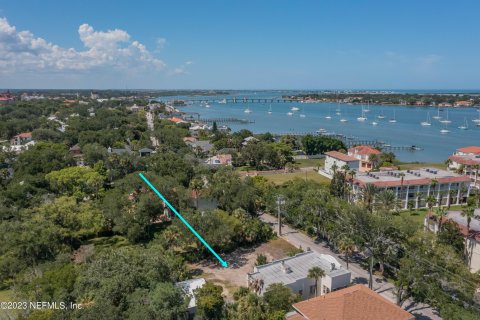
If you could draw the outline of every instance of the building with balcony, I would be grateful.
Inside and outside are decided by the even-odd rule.
[[[348,155],[357,159],[360,161],[359,168],[359,172],[366,172],[370,171],[375,168],[378,162],[378,157],[382,152],[372,147],[364,145],[361,145],[348,149]],[[375,161],[374,157],[377,157]]]
[[[457,149],[453,155],[448,158],[449,162],[448,169],[464,175],[470,177],[473,187],[480,188],[479,174],[480,168],[480,146],[468,146],[461,148]]]
[[[469,195],[470,189],[470,178],[450,171],[433,168],[420,168],[413,170],[391,170],[358,174],[351,180],[353,196],[353,201],[360,201],[365,187],[370,184],[374,185],[381,190],[390,190],[394,192],[401,208],[407,209],[410,203],[413,208],[422,208],[427,207],[426,197],[432,196],[436,198],[437,202],[435,206],[443,206],[463,203]]]
[[[359,170],[360,160],[353,157],[337,151],[331,151],[325,153],[325,163],[324,168],[320,169],[319,173],[326,176],[330,178],[333,176],[335,170],[341,170],[346,165],[351,169],[355,170]]]

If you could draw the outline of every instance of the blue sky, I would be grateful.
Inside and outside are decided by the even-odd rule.
[[[105,1],[49,1],[0,0],[0,88],[143,88],[166,89],[178,88],[195,89],[335,89],[388,88],[405,89],[479,89],[480,49],[478,15],[480,11],[480,1],[473,0],[443,1],[439,0],[363,1],[320,0],[314,1],[259,0],[255,1]]]

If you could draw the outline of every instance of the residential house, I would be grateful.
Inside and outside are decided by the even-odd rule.
[[[220,165],[232,165],[232,155],[230,154],[217,154],[217,155],[210,157],[204,162],[208,164],[209,165],[217,166]]]
[[[32,133],[30,132],[23,132],[25,133],[20,133],[14,136],[11,140],[11,145],[14,146],[19,146],[24,145],[29,142],[32,141]]]
[[[133,106],[129,107],[127,107],[127,110],[129,110],[135,113],[140,112],[138,111],[142,111],[144,110],[144,106],[137,106],[135,103]]]
[[[197,138],[195,137],[184,137],[183,140],[186,144],[191,143],[193,143],[197,141]]]
[[[243,140],[242,145],[245,146],[249,143],[252,142],[256,142],[260,141],[256,138],[252,136],[248,136],[250,137],[247,137]]]
[[[452,107],[452,104],[447,102],[442,102],[438,104],[438,107]]]
[[[79,166],[84,166],[85,164],[83,154],[82,154],[80,146],[77,144],[76,144],[69,149],[69,153],[70,153],[76,162],[76,165]]]
[[[462,211],[449,211],[445,217],[439,218],[432,214],[427,214],[424,220],[424,225],[426,229],[436,233],[439,231],[440,223],[443,224],[451,222],[456,224],[458,226],[461,233],[465,238],[466,248],[466,255],[467,257],[466,262],[472,273],[480,271],[480,221],[477,219],[472,219],[470,223],[470,231],[467,227],[467,217],[462,216]],[[476,209],[474,213],[475,216],[480,216],[480,209]]]
[[[124,148],[113,148],[109,147],[107,150],[109,154],[115,154],[119,155],[126,154],[132,154],[132,152],[131,148],[127,145],[125,145]]]
[[[188,145],[194,150],[200,152],[209,153],[214,147],[214,145],[207,140],[201,140],[192,143],[188,142],[185,143]]]
[[[153,153],[155,152],[155,151],[149,148],[143,148],[139,150],[140,157],[143,157],[148,156]]]
[[[471,101],[457,101],[454,103],[454,107],[471,107],[473,104],[473,102]]]
[[[247,283],[249,288],[259,295],[263,295],[270,285],[276,283],[280,283],[291,289],[294,293],[298,293],[303,299],[312,298],[315,294],[322,295],[346,287],[350,284],[351,278],[351,272],[343,268],[339,262],[332,256],[318,253],[314,251],[307,251],[285,259],[277,260],[267,264],[255,267],[253,272],[247,274]],[[308,271],[313,267],[319,267],[325,271],[325,276],[318,280],[316,288],[314,279],[308,277]]]
[[[1,93],[0,94],[0,103],[7,103],[15,100],[15,98],[8,90],[7,92]]]
[[[351,156],[345,154],[337,151],[331,151],[325,153],[325,163],[324,168],[320,169],[319,173],[326,176],[330,178],[333,176],[335,170],[339,170],[346,165],[351,169],[358,170],[360,165],[360,160]]]
[[[99,95],[97,91],[91,91],[90,96],[91,99],[94,100],[99,99]]]
[[[165,119],[175,123],[176,124],[183,123],[187,123],[187,122],[180,118],[176,117],[173,117]]]
[[[325,295],[293,304],[294,312],[287,314],[286,320],[384,320],[415,320],[414,316],[367,287],[360,284],[329,293]]]
[[[376,172],[358,173],[352,180],[353,201],[361,201],[364,188],[368,185],[373,185],[382,190],[390,190],[394,192],[401,208],[408,209],[409,203],[415,208],[422,208],[427,207],[426,197],[432,196],[436,198],[437,202],[435,206],[445,206],[449,204],[459,204],[465,201],[469,195],[470,189],[470,178],[445,170],[433,168],[422,168],[413,170],[393,170]]]
[[[362,172],[367,172],[372,170],[378,162],[378,159],[374,161],[373,157],[378,157],[381,153],[380,151],[372,147],[365,145],[361,145],[348,149],[348,155],[357,159],[360,160],[359,171]]]
[[[175,286],[181,289],[184,294],[190,298],[190,300],[187,308],[188,312],[190,315],[194,315],[196,311],[196,306],[195,291],[198,289],[203,287],[206,283],[205,279],[203,278],[199,278],[197,279],[193,279],[180,282],[176,283]]]

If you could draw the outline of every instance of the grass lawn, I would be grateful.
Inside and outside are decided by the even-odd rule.
[[[423,228],[424,219],[427,212],[427,209],[421,209],[412,211],[405,210],[407,211],[402,211],[397,215],[394,216],[394,221],[400,222],[401,220],[405,220],[419,228]]]
[[[329,184],[330,180],[314,171],[310,171],[306,172],[302,172],[288,173],[277,174],[261,175],[270,181],[278,185],[280,185],[288,181],[292,180],[296,178],[305,179],[305,178],[318,182],[322,184]]]
[[[446,164],[442,163],[428,163],[414,162],[410,163],[406,162],[400,162],[399,164],[398,162],[398,167],[402,170],[415,169],[425,167],[431,167],[439,169],[445,169],[447,168]]]
[[[325,159],[300,159],[295,161],[295,163],[299,165],[299,167],[316,167],[320,166],[320,167],[324,166]]]

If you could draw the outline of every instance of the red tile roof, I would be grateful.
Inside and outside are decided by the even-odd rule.
[[[349,152],[361,155],[379,154],[382,153],[378,150],[372,147],[365,145],[361,145],[359,146],[358,146],[348,149],[348,153]]]
[[[469,146],[465,147],[457,149],[458,152],[469,153],[471,153],[480,154],[480,146]]]
[[[415,319],[413,315],[399,307],[363,285],[359,284],[343,289],[318,297],[297,303],[293,305],[294,309],[304,318],[292,317],[286,318],[289,320],[305,319],[312,320],[405,320],[411,320]]]
[[[457,163],[465,165],[473,165],[480,164],[480,158],[477,160],[469,158],[462,156],[450,156],[449,159],[450,160]]]
[[[176,117],[174,117],[166,119],[169,120],[175,123],[181,123],[185,122],[185,121],[181,119]]]
[[[32,133],[30,132],[24,132],[26,133],[21,133],[16,135],[15,137],[26,138],[30,138],[32,137]]]
[[[325,155],[332,157],[339,160],[347,162],[353,161],[357,161],[359,160],[355,158],[347,155],[343,153],[336,151],[329,151],[331,152],[326,152]]]

